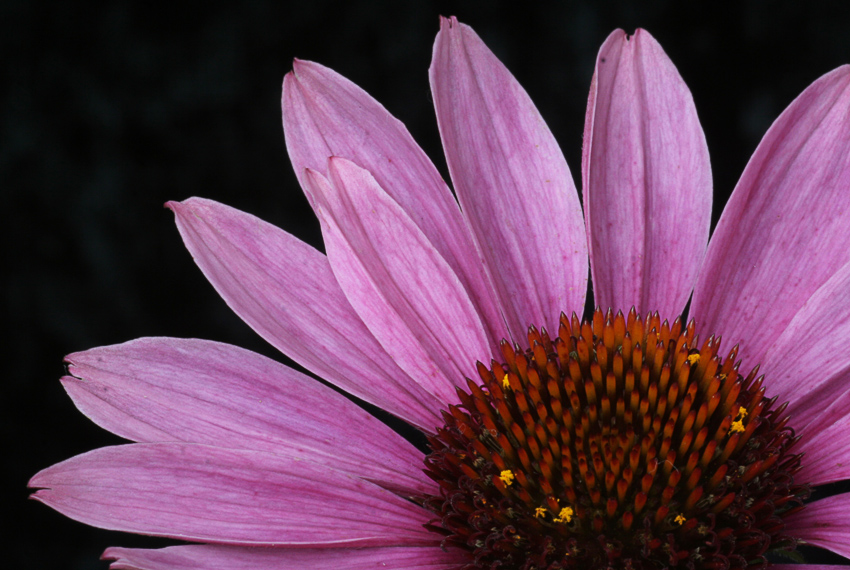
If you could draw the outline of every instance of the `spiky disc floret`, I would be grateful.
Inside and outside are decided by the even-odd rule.
[[[557,338],[531,328],[526,351],[502,342],[503,361],[477,366],[483,385],[467,380],[468,391],[458,389],[460,404],[444,412],[445,426],[429,439],[432,451],[426,460],[426,472],[440,485],[441,495],[427,498],[423,504],[437,515],[431,528],[445,536],[444,542],[470,551],[471,567],[485,569],[643,569],[667,567],[726,569],[765,565],[768,550],[795,548],[795,540],[784,533],[783,517],[801,508],[808,488],[793,481],[801,457],[789,452],[796,440],[784,413],[785,405],[774,407],[775,399],[767,399],[756,367],[746,378],[738,373],[737,347],[723,360],[717,354],[720,342],[712,337],[697,349],[693,322],[683,329],[679,318],[670,326],[655,313],[643,320],[632,310],[627,317],[596,311],[590,323],[562,316]]]

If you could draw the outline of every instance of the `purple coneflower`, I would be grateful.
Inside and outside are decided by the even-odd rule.
[[[169,204],[189,251],[228,304],[266,340],[319,377],[421,429],[431,445],[424,453],[337,392],[295,370],[233,346],[198,340],[147,338],[70,355],[64,385],[79,409],[99,425],[136,443],[95,450],[45,469],[31,480],[35,498],[77,520],[100,527],[202,543],[154,550],[109,548],[103,556],[121,569],[558,569],[743,568],[773,564],[804,542],[850,557],[850,493],[805,503],[813,487],[850,477],[850,84],[847,65],[819,78],[771,126],[740,179],[708,245],[712,186],[707,148],[690,93],[667,56],[650,34],[613,32],[599,52],[587,110],[582,167],[584,217],[563,153],[525,92],[470,28],[444,19],[434,47],[430,76],[437,118],[457,199],[402,125],[358,87],[323,66],[298,60],[284,82],[282,106],[287,146],[296,174],[321,222],[327,255],[252,216],[201,198]],[[590,258],[596,313],[582,323]],[[689,321],[678,318],[691,298]]]

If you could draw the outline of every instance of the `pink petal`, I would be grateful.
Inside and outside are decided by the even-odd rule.
[[[488,342],[488,337],[474,307],[454,272],[397,203],[381,189],[369,172],[342,158],[331,158],[329,167],[330,181],[310,169],[304,183],[317,203],[329,258],[337,279],[355,310],[399,366],[429,390],[447,402],[456,401],[455,385],[476,373],[475,361],[489,362],[497,349]]]
[[[786,518],[786,528],[791,535],[804,540],[810,544],[828,549],[845,557],[850,557],[850,511],[850,492],[833,496],[810,503],[801,511]]]
[[[612,32],[599,51],[587,108],[582,165],[583,191],[591,264],[595,306],[626,311],[634,305],[641,314],[656,310],[671,320],[682,313],[692,290],[708,242],[712,197],[712,181],[708,150],[691,94],[675,67],[656,40],[648,32],[638,29],[631,38],[621,30]]]
[[[255,217],[209,200],[193,198],[181,203],[170,202],[184,243],[203,272],[231,308],[261,336],[282,352],[312,372],[356,396],[427,430],[442,424],[438,410],[438,401],[404,374],[380,346],[353,310],[336,282],[326,257],[318,251],[287,233]]]
[[[450,172],[463,211],[471,227],[492,275],[511,334],[518,341],[525,339],[529,325],[543,326],[556,332],[560,312],[583,312],[587,283],[586,242],[578,197],[567,164],[557,143],[525,91],[471,29],[453,19],[441,19],[441,29],[434,46],[430,77],[439,126]]]
[[[97,527],[135,533],[237,545],[279,545],[391,546],[435,544],[436,537],[422,526],[433,516],[414,504],[361,479],[310,462],[262,452],[238,450],[191,444],[155,443],[100,448],[42,470],[29,483],[39,490],[31,496],[73,519]]]
[[[444,551],[438,547],[397,547],[353,549],[349,548],[289,548],[237,547],[206,545],[187,545],[170,547],[154,550],[145,549],[109,548],[103,554],[104,559],[115,560],[110,566],[110,570],[293,570],[335,570],[342,568],[349,570],[447,570],[463,565],[467,560],[457,551]]]
[[[268,452],[298,457],[366,478],[383,486],[414,494],[433,492],[433,483],[422,473],[422,453],[381,422],[337,392],[304,375],[265,357],[233,346],[208,341],[165,338],[143,338],[119,345],[97,348],[68,356],[69,372],[61,381],[79,409],[100,426],[128,439],[143,442],[177,441]]]
[[[814,82],[785,110],[768,131],[746,168],[725,209],[712,238],[694,293],[692,313],[703,333],[721,334],[728,345],[740,343],[746,364],[751,366],[764,361],[766,351],[785,329],[808,299],[850,259],[850,165],[850,66],[845,66],[829,73]]]
[[[811,422],[796,430],[801,439],[793,451],[804,455],[800,471],[795,476],[795,480],[812,485],[820,485],[850,478],[850,385],[845,381],[845,391],[838,397],[821,402],[820,409]],[[792,422],[798,419],[792,415]]]
[[[850,378],[850,353],[847,349],[847,343],[850,336],[850,263],[847,263],[833,274],[804,301],[779,337],[766,353],[761,371],[765,373],[770,382],[771,390],[783,400],[789,401],[789,412],[794,418],[795,425],[804,425],[822,415],[826,405],[847,391]]]
[[[371,173],[379,185],[403,209],[455,272],[469,294],[492,338],[498,340],[507,337],[507,331],[489,281],[454,197],[437,170],[403,125],[367,93],[345,78],[329,69],[313,62],[294,60],[293,71],[284,78],[282,101],[283,119],[287,150],[299,180],[304,188],[304,170],[309,168],[327,176],[327,159],[333,155],[347,158]]]

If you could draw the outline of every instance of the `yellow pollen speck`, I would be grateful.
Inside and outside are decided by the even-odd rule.
[[[502,385],[504,389],[506,389],[510,388],[510,383],[508,374],[505,374],[502,380]]]
[[[558,517],[554,520],[557,522],[566,523],[570,522],[574,514],[574,510],[569,506],[561,509]]]
[[[747,410],[743,407],[739,407],[737,415],[730,428],[730,433],[742,432],[745,431],[743,420],[748,414]]]
[[[674,522],[675,522],[680,525],[682,525],[686,522],[686,518],[680,514],[675,517]]]
[[[696,364],[700,361],[700,356],[697,352],[696,354],[692,354],[687,357],[687,359],[688,363],[692,366]]]
[[[542,507],[537,507],[535,510],[535,516],[536,518],[540,518],[544,517],[548,510]]]
[[[510,486],[514,481],[515,477],[512,471],[508,470],[503,470],[500,474],[499,478],[506,486]]]

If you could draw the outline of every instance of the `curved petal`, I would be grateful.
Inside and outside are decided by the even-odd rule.
[[[304,188],[304,171],[308,168],[328,176],[327,159],[332,156],[343,157],[368,170],[388,195],[397,202],[456,273],[482,317],[494,342],[507,337],[507,331],[487,274],[454,197],[431,161],[413,139],[403,124],[363,90],[334,71],[313,62],[294,60],[293,71],[284,78],[282,101],[283,121],[287,150],[298,178]]]
[[[496,350],[495,345],[491,347],[482,324],[457,276],[397,203],[381,189],[369,172],[342,158],[331,158],[329,167],[330,181],[309,169],[305,185],[314,196],[322,222],[329,258],[337,279],[355,310],[398,365],[430,391],[448,403],[456,399],[455,386],[465,378],[474,375],[476,361],[489,362]]]
[[[620,29],[610,34],[598,53],[588,104],[585,128],[582,167],[583,191],[595,306],[626,311],[634,305],[641,314],[656,310],[671,321],[682,313],[692,290],[708,242],[712,197],[712,179],[707,145],[690,92],[675,67],[656,40],[648,32],[638,29],[631,38]]]
[[[797,480],[812,485],[820,485],[850,478],[850,385],[845,380],[845,390],[841,395],[824,401],[812,421],[796,431],[802,437],[793,452],[804,454],[800,471],[794,476]],[[796,426],[797,416],[791,418]]]
[[[785,329],[807,300],[850,259],[850,168],[850,66],[844,66],[824,75],[804,91],[780,116],[768,131],[747,166],[722,215],[712,239],[694,292],[692,314],[703,332],[723,335],[724,343],[741,344],[740,353],[750,365],[763,362],[766,350]]]
[[[850,492],[833,496],[810,503],[801,511],[789,516],[785,520],[788,532],[810,544],[824,548],[846,557],[850,557]]]
[[[586,241],[580,205],[572,178],[560,148],[528,95],[471,28],[452,19],[441,19],[441,28],[434,46],[430,78],[439,127],[451,175],[463,212],[471,227],[491,273],[511,333],[515,341],[524,342],[529,325],[544,326],[550,331],[557,331],[560,313],[583,312],[587,283]]]
[[[789,412],[794,418],[795,425],[804,425],[821,415],[826,406],[847,390],[850,379],[850,353],[847,349],[850,329],[850,261],[824,282],[799,308],[778,338],[765,355],[761,370],[769,380],[771,388],[783,400],[789,401]]]
[[[422,527],[433,516],[412,503],[363,480],[302,460],[261,452],[228,449],[193,444],[155,443],[101,448],[70,459],[43,470],[32,478],[29,486],[40,489],[31,496],[71,518],[90,525],[113,530],[234,545],[278,545],[377,546],[436,545],[436,536]]]
[[[354,549],[346,548],[317,549],[309,548],[286,549],[253,547],[236,547],[209,545],[187,545],[168,547],[154,550],[148,549],[108,548],[103,555],[102,559],[113,560],[110,570],[291,570],[295,568],[302,570],[335,570],[342,568],[349,570],[447,570],[464,565],[465,559],[458,551],[445,551],[438,547],[395,547]]]
[[[323,254],[282,230],[253,216],[209,200],[192,198],[181,203],[169,202],[185,245],[204,274],[231,308],[269,343],[304,367],[337,386],[426,430],[442,424],[438,411],[439,402],[402,372],[374,338],[352,308],[336,281],[327,259]]]
[[[422,472],[422,453],[394,431],[340,394],[309,377],[262,356],[234,346],[209,341],[168,338],[143,338],[119,345],[98,348],[67,356],[69,374],[61,381],[79,409],[100,426],[123,437],[140,442],[185,442],[267,452],[298,457],[362,477],[388,488],[414,494],[433,491],[434,485]]]

